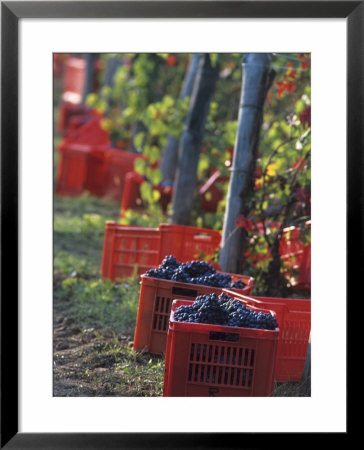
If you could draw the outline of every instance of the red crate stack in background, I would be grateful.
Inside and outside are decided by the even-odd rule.
[[[121,200],[126,174],[133,170],[135,160],[144,157],[139,154],[112,148],[108,133],[102,127],[100,115],[96,114],[90,116],[85,124],[69,132],[59,145],[60,159],[56,183],[56,194],[61,195],[69,195],[73,196],[80,195],[83,191],[87,191],[92,195],[102,197],[106,196],[117,202]],[[79,153],[82,149],[83,163],[82,171],[80,170]],[[68,186],[68,180],[73,180]]]
[[[89,151],[88,146],[80,144],[75,144],[69,147],[59,147],[60,156],[57,173],[55,191],[57,195],[64,196],[79,196],[84,190],[87,176]]]
[[[178,261],[184,262],[196,259],[202,259],[198,256],[202,254],[211,258],[213,254],[219,247],[221,239],[221,235],[220,231],[203,228],[171,224],[162,224],[159,226],[161,237],[159,260],[162,261],[165,255],[171,254],[175,256]]]
[[[86,189],[87,181],[90,177],[89,170],[89,162],[90,150],[98,146],[104,146],[105,149],[111,144],[107,133],[101,128],[99,119],[95,118],[87,123],[79,129],[73,131],[66,137],[62,140],[58,147],[60,157],[56,181],[56,191],[57,195],[74,196],[80,195]]]
[[[138,173],[133,171],[131,171],[126,174],[125,178],[124,189],[122,194],[121,207],[121,212],[120,216],[122,217],[124,212],[130,209],[134,210],[143,209],[144,206],[142,201],[140,187],[144,181],[144,177]]]
[[[116,281],[117,279],[132,276],[136,266],[138,276],[149,269],[158,265],[160,238],[160,232],[158,228],[149,228],[124,226],[114,222],[107,222],[105,228],[105,233],[101,269],[101,275],[106,278]]]
[[[302,289],[310,289],[311,283],[311,242],[304,244],[300,237],[300,228],[295,226],[284,228],[284,230],[279,249],[284,266],[284,270],[287,278],[290,279],[289,269],[293,269],[298,272],[298,276],[296,284],[296,287]],[[311,227],[311,221],[306,221],[305,226],[307,229]]]
[[[110,148],[105,154],[105,163],[106,167],[105,172],[105,195],[112,199],[116,202],[120,203],[122,198],[126,177],[127,174],[134,169],[134,163],[136,159],[143,158],[143,156],[137,153],[130,152],[113,148]]]
[[[86,79],[86,61],[83,57],[73,56],[69,56],[64,64],[64,82],[63,87],[62,100],[73,104],[77,104],[81,103],[84,88]]]
[[[142,274],[147,270],[160,264],[165,256],[173,255],[180,263],[199,258],[202,253],[210,257],[218,248],[221,237],[219,232],[215,230],[171,224],[162,224],[157,228],[130,227],[121,225],[114,222],[106,222],[101,272],[102,276],[115,280],[132,275],[134,271],[134,266],[137,266],[137,274]]]

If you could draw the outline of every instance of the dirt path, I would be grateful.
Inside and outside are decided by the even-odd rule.
[[[120,386],[123,382],[123,374],[118,372],[114,367],[118,355],[107,354],[104,350],[115,345],[115,339],[109,336],[93,330],[82,330],[70,319],[61,314],[57,314],[55,320],[53,346],[54,353],[53,396],[111,396],[120,395]],[[129,346],[130,342],[126,340],[119,345]]]

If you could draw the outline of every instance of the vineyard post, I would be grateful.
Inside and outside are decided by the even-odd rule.
[[[254,53],[243,56],[243,64],[242,87],[238,118],[238,125],[235,143],[234,154],[227,197],[227,204],[225,212],[221,249],[219,260],[222,270],[226,272],[238,273],[242,272],[244,232],[243,228],[236,228],[235,222],[240,214],[247,215],[249,208],[247,199],[253,188],[254,175],[260,131],[263,117],[263,107],[268,90],[272,82],[273,74],[269,69],[271,55],[266,53]]]
[[[167,185],[173,185],[177,166],[179,140],[175,135],[169,134],[166,146],[164,150],[160,168],[162,173],[163,183]],[[183,100],[187,97],[191,97],[191,95],[197,71],[199,61],[202,55],[198,54],[192,54],[185,77],[179,99]]]
[[[218,65],[212,67],[209,54],[204,54],[200,61],[197,73],[189,106],[185,127],[181,138],[178,157],[178,164],[174,192],[172,200],[172,223],[177,224],[188,225],[190,220],[190,213],[192,208],[195,190],[197,183],[197,171],[202,142],[202,139],[211,99],[213,94],[218,76]]]
[[[86,62],[86,74],[83,92],[82,97],[82,103],[85,103],[87,96],[92,92],[93,88],[94,75],[95,71],[94,66],[95,61],[98,55],[97,53],[84,53],[84,58]]]

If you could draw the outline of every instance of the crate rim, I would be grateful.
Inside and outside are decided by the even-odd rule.
[[[165,282],[172,285],[181,284],[184,288],[186,285],[191,286],[192,290],[194,286],[198,287],[209,288],[221,289],[222,290],[226,288],[220,288],[216,286],[212,286],[190,283],[173,280],[169,280],[161,278],[151,277],[147,275],[146,276],[146,273],[140,275],[140,278],[144,280],[154,280]],[[254,278],[246,275],[236,274],[228,274],[231,275],[247,278],[249,279],[249,281],[244,288],[233,291],[232,292],[238,293],[244,289],[252,286],[254,282]],[[227,274],[226,273],[226,272],[217,271],[217,273]],[[150,285],[154,283],[152,281],[149,283],[145,283]],[[159,265],[155,267],[156,268],[160,267],[159,266]],[[243,295],[245,294],[240,294]]]
[[[223,291],[227,294],[231,294],[238,295],[245,298],[245,297],[249,299],[249,300],[253,300],[259,303],[267,302],[279,305],[286,306],[286,304],[280,302],[280,300],[289,300],[291,299],[297,301],[304,301],[311,302],[311,298],[299,298],[291,297],[293,298],[287,297],[288,298],[278,297],[254,296],[255,295],[246,296],[246,295],[239,292],[234,291],[229,288],[223,288]]]

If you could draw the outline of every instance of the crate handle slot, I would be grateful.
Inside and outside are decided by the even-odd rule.
[[[206,233],[202,233],[198,232],[200,233],[195,233],[194,235],[194,239],[203,238],[201,239],[211,240],[212,238],[212,236]]]
[[[239,340],[239,334],[237,333],[231,333],[221,332],[211,331],[209,334],[209,339],[212,340],[227,341],[234,342],[238,342]]]
[[[177,295],[181,295],[185,296],[194,297],[194,299],[197,295],[197,290],[190,289],[186,288],[177,287],[173,287],[172,289],[172,293]]]

